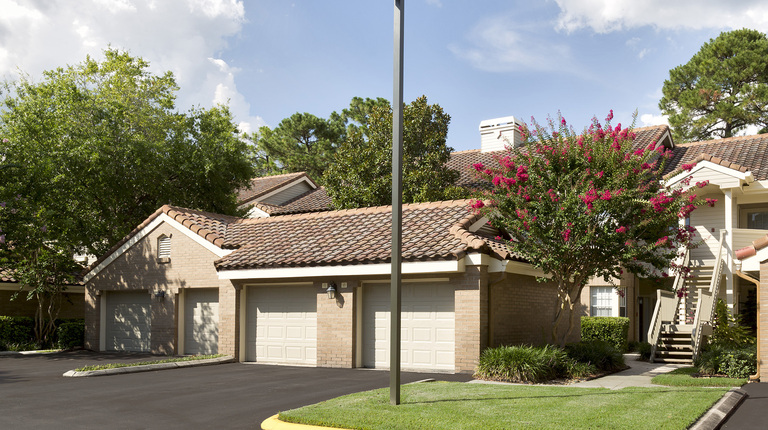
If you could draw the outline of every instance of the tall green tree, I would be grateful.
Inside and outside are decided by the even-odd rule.
[[[337,209],[375,206],[391,204],[392,136],[392,109],[390,104],[373,101],[357,111],[363,114],[354,120],[358,125],[348,129],[347,139],[341,144],[323,178],[328,193]],[[438,104],[429,105],[427,97],[423,96],[404,107],[403,198],[404,203],[435,201],[462,197],[466,192],[453,184],[458,178],[458,172],[445,167],[453,149],[445,145],[450,117]]]
[[[542,281],[552,282],[556,287],[551,337],[551,342],[563,345],[575,328],[577,317],[575,309],[584,287],[592,277],[619,278],[624,270],[647,276],[652,268],[667,272],[680,249],[690,245],[693,229],[678,223],[705,201],[695,194],[696,186],[706,186],[705,182],[674,188],[666,187],[662,180],[666,159],[672,154],[662,146],[635,147],[632,129],[611,128],[612,113],[604,126],[595,119],[591,126],[580,133],[573,132],[562,117],[545,128],[534,123],[532,130],[523,129],[524,147],[510,150],[490,165],[474,164],[478,177],[488,182],[488,190],[472,203],[474,210],[488,217],[492,225],[512,236],[506,239],[499,237],[512,252],[523,257],[533,266],[546,274]],[[706,203],[714,205],[715,201],[707,198]]]
[[[38,83],[27,77],[5,84],[5,96],[0,105],[0,153],[5,154],[5,164],[19,166],[0,183],[0,199],[7,200],[19,194],[46,211],[58,214],[55,223],[62,227],[47,226],[60,234],[59,240],[98,255],[102,253],[163,204],[171,204],[228,214],[237,213],[236,189],[246,186],[254,172],[248,157],[248,145],[239,138],[231,114],[226,106],[180,112],[175,109],[175,94],[178,88],[171,72],[160,75],[150,74],[148,62],[124,52],[107,49],[101,62],[89,57],[79,64],[44,72],[42,80]]]
[[[703,45],[690,61],[671,70],[669,79],[665,81],[662,90],[663,96],[658,105],[663,113],[668,116],[674,137],[679,141],[692,141],[731,137],[751,125],[764,130],[768,125],[768,37],[757,30],[741,29],[723,33]]]
[[[258,146],[273,163],[278,166],[281,172],[292,172],[305,171],[314,179],[320,179],[330,163],[339,144],[345,137],[345,121],[343,117],[334,111],[328,119],[320,118],[308,113],[297,113],[288,118],[283,119],[274,130],[264,126],[259,129]]]

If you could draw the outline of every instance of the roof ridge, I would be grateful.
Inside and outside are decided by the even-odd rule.
[[[477,152],[481,151],[481,148],[477,148],[473,149],[459,151],[455,151],[451,152],[451,155],[455,154],[459,154],[471,152]]]
[[[722,143],[732,143],[736,141],[743,140],[741,143],[746,143],[750,140],[763,140],[768,138],[768,135],[757,134],[755,135],[735,136],[724,138],[705,140],[689,142],[677,144],[677,146],[684,147],[689,147],[703,145],[707,144]]]
[[[733,162],[705,153],[700,153],[696,158],[685,164],[686,165],[695,165],[702,161],[707,161],[730,169],[739,171],[743,173],[750,171],[749,168]],[[663,176],[663,179],[667,180],[679,174],[683,171],[682,165],[676,168],[672,171]]]

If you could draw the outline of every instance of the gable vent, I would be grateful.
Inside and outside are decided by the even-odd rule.
[[[158,240],[158,258],[170,258],[171,254],[171,237],[163,235]]]

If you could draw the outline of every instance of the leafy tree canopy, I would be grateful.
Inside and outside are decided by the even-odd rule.
[[[58,242],[100,255],[164,203],[228,214],[237,213],[236,190],[246,185],[253,174],[246,143],[238,138],[232,116],[225,105],[208,109],[194,108],[184,113],[175,110],[175,93],[178,89],[172,74],[155,75],[148,71],[149,64],[145,60],[108,48],[101,63],[89,57],[80,64],[46,71],[38,84],[27,77],[5,85],[5,96],[0,105],[0,151],[6,166],[0,186],[0,201],[10,201],[19,195],[40,210],[56,216],[46,222],[48,231],[54,232]]]
[[[690,61],[671,70],[669,79],[665,81],[662,90],[663,96],[659,103],[660,110],[668,117],[675,138],[679,141],[692,141],[731,137],[751,124],[765,130],[768,124],[768,37],[757,30],[741,29],[723,33],[703,45]]]
[[[387,205],[391,204],[392,158],[392,109],[390,104],[383,99],[371,100],[353,99],[348,115],[354,122],[348,129],[346,140],[341,144],[323,178],[328,193],[338,209]],[[459,173],[445,167],[452,149],[445,144],[450,117],[438,104],[429,104],[426,97],[422,96],[404,107],[403,164],[403,203],[435,201],[462,197],[465,192],[454,185]]]
[[[479,195],[472,205],[474,209],[488,218],[493,226],[512,235],[506,238],[499,237],[511,251],[523,257],[533,266],[543,271],[558,289],[551,335],[553,342],[563,345],[575,326],[575,310],[582,290],[591,277],[619,278],[624,270],[647,275],[652,267],[666,272],[679,249],[690,245],[693,229],[689,227],[672,228],[704,201],[694,194],[695,187],[666,188],[661,180],[667,158],[672,154],[662,146],[652,143],[646,147],[636,147],[632,128],[610,127],[611,114],[603,126],[596,118],[590,127],[577,134],[561,116],[544,127],[534,122],[531,130],[523,127],[524,147],[511,149],[491,165],[475,164],[478,177],[488,183],[489,190]],[[563,331],[560,326],[567,314],[569,318],[568,330]]]
[[[273,130],[268,127],[261,127],[255,139],[257,146],[257,152],[261,151],[262,157],[258,157],[256,161],[268,163],[258,166],[262,168],[266,167],[268,173],[279,173],[305,171],[314,179],[320,179],[323,173],[331,161],[340,142],[344,140],[345,132],[345,119],[334,111],[328,119],[320,118],[308,113],[297,113],[288,118],[283,119]]]

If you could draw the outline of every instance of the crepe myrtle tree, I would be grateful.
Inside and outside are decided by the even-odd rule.
[[[670,264],[681,250],[693,245],[693,229],[680,223],[697,207],[705,203],[714,205],[716,200],[697,197],[694,191],[707,183],[690,184],[690,178],[681,186],[673,189],[664,185],[661,174],[672,152],[654,142],[638,148],[632,128],[611,127],[612,111],[603,125],[595,118],[589,127],[577,134],[560,114],[545,127],[532,120],[532,126],[520,126],[524,144],[518,148],[509,148],[490,165],[474,164],[478,177],[488,183],[488,188],[471,201],[472,210],[487,217],[491,225],[509,234],[508,238],[498,237],[513,252],[524,257],[534,267],[546,273],[539,281],[553,282],[557,288],[556,308],[551,333],[551,342],[563,346],[575,327],[575,308],[584,287],[593,276],[609,280],[622,276],[624,270],[643,276],[670,272]],[[560,326],[567,314],[569,322],[565,331]]]

